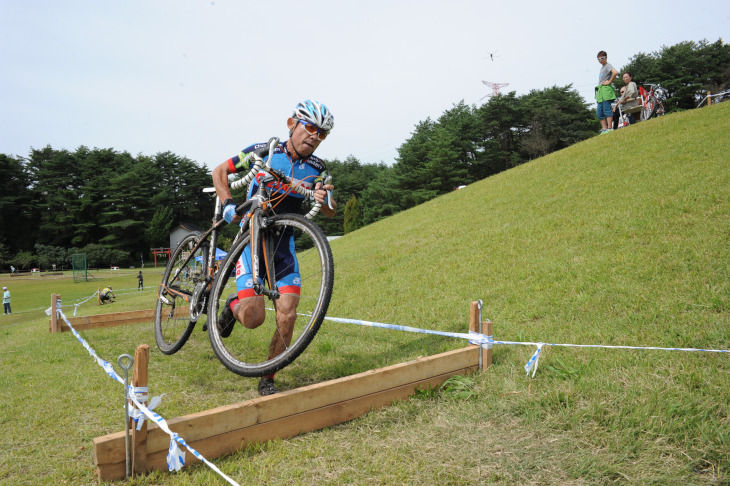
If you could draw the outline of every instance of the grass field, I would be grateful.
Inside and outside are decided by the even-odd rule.
[[[727,136],[730,102],[648,121],[598,137],[477,183],[332,241],[337,276],[330,315],[464,333],[472,300],[484,299],[483,315],[493,321],[495,339],[511,341],[730,349],[730,143]],[[291,439],[260,444],[214,462],[240,484],[650,484],[663,485],[730,484],[730,354],[600,349],[544,348],[536,378],[526,378],[523,368],[535,348],[503,345],[494,350],[494,366],[461,382],[470,392],[467,400],[447,391],[432,390],[342,425]],[[81,284],[49,277],[0,279],[13,293],[13,315],[0,320],[0,425],[0,484],[94,484],[92,438],[121,430],[122,390],[94,362],[71,334],[50,335],[44,311],[50,304],[50,293],[61,292],[65,304],[88,297],[105,284],[124,291],[112,306],[80,305],[78,314],[152,308],[161,270],[145,269],[146,292],[136,292],[135,272]],[[101,357],[111,362],[143,343],[150,344],[150,394],[167,394],[157,411],[167,419],[255,397],[256,381],[229,374],[215,358],[204,333],[197,329],[182,351],[168,358],[155,349],[152,323],[85,331],[84,336]],[[464,346],[463,341],[326,322],[308,351],[276,377],[282,388],[290,389]],[[202,464],[176,474],[157,473],[129,482],[136,485],[191,485],[224,484]]]

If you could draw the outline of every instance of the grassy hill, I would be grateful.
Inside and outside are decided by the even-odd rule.
[[[727,136],[730,102],[708,108],[675,114],[603,135],[477,183],[332,241],[336,265],[336,287],[329,315],[443,330],[465,332],[470,301],[484,299],[483,317],[493,320],[495,339],[563,343],[730,349],[730,143]],[[338,427],[250,448],[216,463],[241,484],[614,484],[730,484],[730,355],[639,350],[544,348],[536,378],[526,378],[523,368],[535,347],[497,346],[492,369],[462,381],[473,395],[464,401],[445,391],[425,391],[412,399]],[[40,318],[9,327],[0,321],[0,381],[7,392],[1,400],[0,484],[93,483],[91,438],[120,429],[115,397],[121,392],[70,335],[48,336],[46,319]],[[283,388],[292,388],[463,346],[464,341],[327,322],[306,354],[277,376]],[[254,397],[255,382],[227,373],[215,359],[204,334],[198,330],[180,353],[168,358],[151,349],[151,394],[168,393],[158,411],[168,418]],[[155,345],[151,325],[87,331],[86,337],[101,356],[110,361],[144,342]],[[179,475],[154,474],[132,484],[207,484],[215,479],[203,465]],[[132,306],[151,307],[149,300],[134,300]]]

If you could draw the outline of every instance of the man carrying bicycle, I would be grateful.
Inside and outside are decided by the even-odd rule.
[[[315,201],[322,203],[321,212],[329,218],[336,214],[336,203],[331,197],[332,185],[323,183],[327,173],[325,163],[313,154],[323,140],[327,137],[334,125],[334,118],[326,106],[316,101],[307,100],[298,104],[287,121],[289,139],[280,145],[269,155],[271,166],[297,181],[306,188],[314,190]],[[282,295],[275,301],[277,327],[279,331],[274,333],[269,348],[269,359],[281,354],[290,341],[300,295],[301,280],[296,263],[293,236],[288,233],[280,236],[291,240],[286,244],[276,245],[278,249],[274,257],[278,281],[275,283]],[[246,248],[236,266],[237,292],[230,295],[219,318],[220,337],[229,337],[238,320],[245,328],[254,329],[262,324],[265,318],[265,298],[254,292],[254,277],[250,270],[251,260],[250,248]],[[223,218],[230,223],[240,221],[240,216],[235,213],[236,204],[231,196],[227,175],[251,170],[251,155],[265,144],[255,144],[213,169],[213,181],[218,197],[223,203]],[[267,185],[273,192],[282,196],[275,209],[276,213],[300,213],[304,197],[285,186],[272,182]],[[258,387],[259,394],[263,396],[278,392],[272,374],[261,378]],[[247,197],[251,198],[256,193],[260,179],[258,175],[251,185]]]

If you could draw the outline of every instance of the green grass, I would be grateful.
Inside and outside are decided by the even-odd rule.
[[[594,344],[730,349],[730,168],[727,132],[730,103],[645,122],[578,144],[369,226],[332,242],[336,265],[336,285],[329,315],[458,332],[466,331],[470,301],[484,299],[483,315],[493,321],[495,339]],[[526,378],[523,368],[535,348],[523,346],[495,347],[493,367],[439,390],[425,390],[412,398],[345,424],[286,440],[257,445],[214,462],[240,484],[654,484],[659,485],[730,484],[730,355],[603,349],[544,348],[536,378]],[[0,484],[94,484],[91,439],[121,429],[121,388],[108,378],[70,334],[49,335],[46,315],[19,312],[26,308],[48,308],[51,292],[62,292],[65,302],[86,296],[102,285],[0,278],[13,292],[14,317],[0,321],[0,426]],[[166,394],[158,413],[169,418],[255,397],[255,380],[240,378],[222,369],[200,329],[179,353],[169,358],[156,351],[151,323],[82,333],[102,358],[112,362],[142,343],[151,344],[150,385],[152,395]],[[276,377],[283,388],[289,389],[464,346],[460,340],[326,322],[308,351]],[[138,485],[223,484],[203,465],[175,474],[158,472],[131,482]],[[85,304],[79,314],[153,307],[154,293],[124,292],[109,309]],[[133,273],[114,282],[115,289],[137,288]],[[146,271],[146,285],[155,285],[160,272]]]

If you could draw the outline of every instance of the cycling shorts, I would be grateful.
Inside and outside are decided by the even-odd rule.
[[[301,288],[301,278],[298,263],[295,254],[294,235],[285,232],[282,236],[274,240],[274,269],[277,279],[275,283],[280,293],[285,294],[300,294]],[[249,243],[244,249],[236,265],[236,275],[237,291],[239,299],[252,297],[256,295],[253,288],[254,278],[251,267],[251,248]],[[265,259],[262,252],[259,254],[259,269],[258,282],[263,283],[266,279]]]

